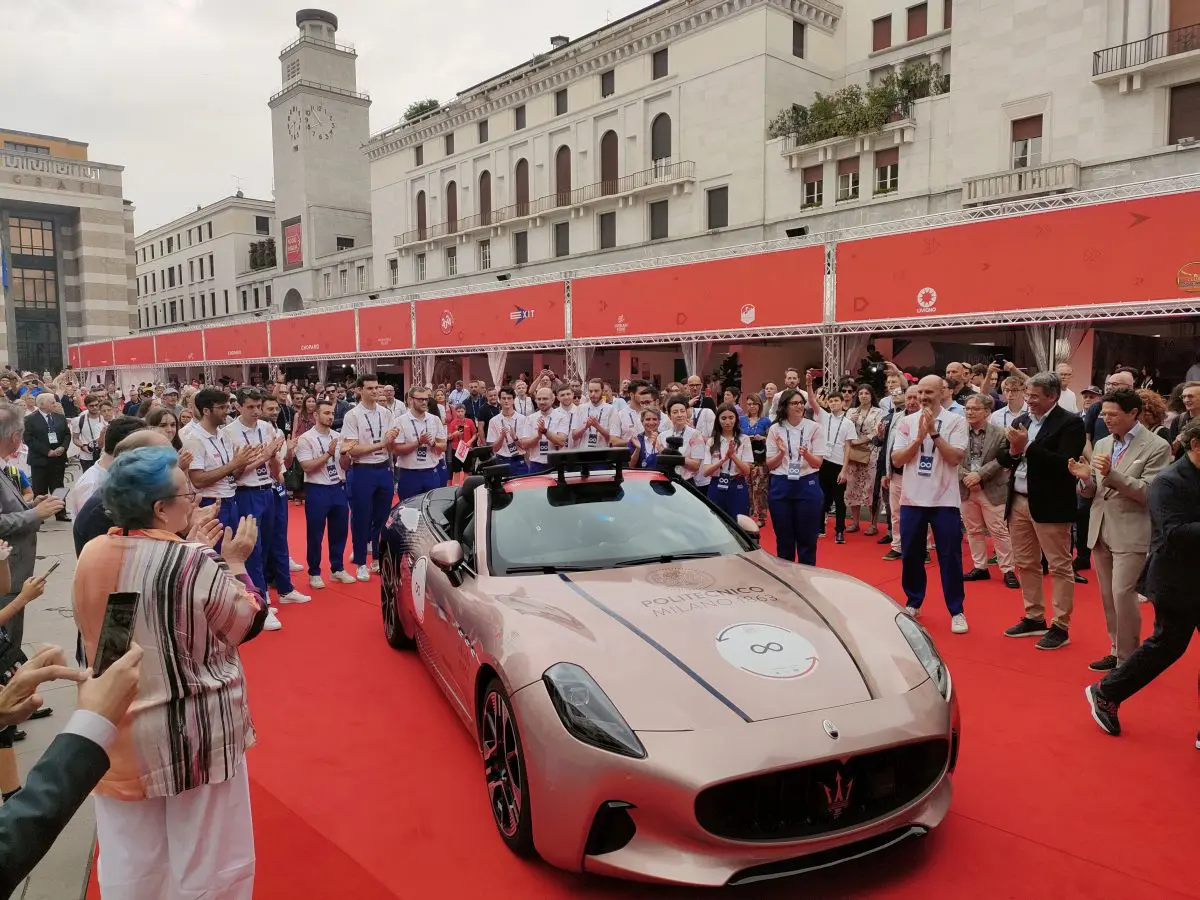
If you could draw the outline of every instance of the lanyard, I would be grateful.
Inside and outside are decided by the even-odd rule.
[[[795,457],[792,456],[791,435],[791,425],[785,425],[784,428],[788,451],[788,462],[796,461],[800,461],[800,454]],[[803,441],[803,427],[799,426],[801,429],[801,439],[799,443],[799,452],[803,452],[805,445]]]
[[[846,415],[838,417],[830,415],[826,425],[826,434],[830,449],[831,448],[838,445],[838,438],[846,419]],[[837,429],[832,439],[829,438],[830,424],[835,417],[838,421]]]
[[[698,427],[698,421],[702,412],[704,408],[701,405],[701,407],[693,411],[693,421],[692,423],[693,427]]]
[[[209,435],[208,440],[212,446],[222,466],[228,464],[231,458],[232,457],[227,457],[221,448],[221,444],[216,437],[210,436]],[[249,443],[248,438],[246,443]]]
[[[256,426],[255,432],[257,439],[257,445],[262,446],[266,441],[262,438],[260,427]],[[243,434],[247,445],[250,446],[249,433],[250,433],[247,429],[243,428]]]
[[[317,445],[321,455],[325,455],[329,452],[328,449],[332,444],[332,436],[330,436],[328,445],[322,445],[318,434],[314,430],[313,437]]]
[[[363,421],[367,426],[371,443],[375,443],[375,433],[373,429],[366,409],[364,408],[362,412]],[[383,431],[382,426],[382,413],[377,410],[377,418],[380,429],[380,435],[382,436]]]
[[[942,422],[940,418],[935,419],[935,436],[940,435],[940,431]],[[935,449],[932,436],[925,439],[929,442],[929,454],[933,453]],[[922,449],[924,452],[924,441],[922,444]]]
[[[722,460],[720,473],[733,475],[733,463],[724,456],[725,452],[724,448],[727,440],[731,445],[734,439],[722,436],[718,441],[718,451]]]
[[[1125,440],[1118,450],[1114,442],[1114,450],[1111,457],[1111,468],[1115,468],[1119,463],[1128,449],[1131,443],[1131,438],[1127,435]]]
[[[417,429],[415,417],[410,417],[410,421],[412,424],[414,441],[419,441],[419,435]],[[428,436],[429,432],[427,421],[422,420],[422,433]]]

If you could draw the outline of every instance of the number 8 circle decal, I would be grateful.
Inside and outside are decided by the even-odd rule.
[[[812,674],[819,662],[819,656],[815,647],[807,638],[787,628],[763,623],[742,623],[724,628],[716,637],[716,649],[725,662],[746,673],[770,679],[797,679]]]

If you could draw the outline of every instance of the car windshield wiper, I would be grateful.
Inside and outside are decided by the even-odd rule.
[[[702,551],[698,552],[671,554],[664,554],[619,561],[614,563],[612,567],[628,567],[661,563],[668,563],[687,560],[716,557],[723,554],[719,551]]]
[[[537,573],[542,574],[556,574],[562,572],[577,572],[593,570],[597,567],[591,566],[547,564],[531,564],[525,565],[508,567],[503,574],[508,575]]]

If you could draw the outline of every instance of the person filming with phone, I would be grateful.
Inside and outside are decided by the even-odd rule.
[[[197,495],[170,447],[147,447],[120,454],[110,468],[102,499],[116,527],[84,546],[75,571],[74,606],[88,661],[98,672],[133,641],[145,648],[134,710],[122,720],[110,752],[111,768],[96,788],[96,817],[101,859],[98,874],[102,895],[134,900],[203,895],[226,900],[251,900],[255,858],[245,753],[255,742],[238,647],[261,631],[268,611],[267,600],[246,574],[246,562],[258,540],[256,519],[244,516],[236,529],[225,528],[220,557],[211,549],[215,534],[193,543],[179,537],[191,524]]]

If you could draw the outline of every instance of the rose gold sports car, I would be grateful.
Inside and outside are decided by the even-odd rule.
[[[844,574],[787,563],[759,549],[753,520],[728,518],[663,464],[663,471],[627,469],[626,450],[553,453],[550,473],[508,478],[503,467],[490,467],[458,487],[438,488],[395,507],[386,526],[382,554],[384,631],[393,648],[415,648],[481,747],[486,792],[500,837],[518,854],[535,854],[558,867],[634,879],[693,885],[741,884],[812,870],[877,851],[937,826],[948,812],[961,723],[949,674],[927,632],[880,591]]]

